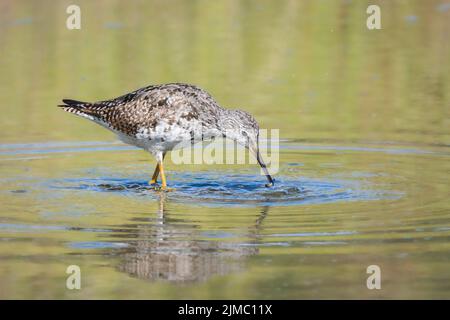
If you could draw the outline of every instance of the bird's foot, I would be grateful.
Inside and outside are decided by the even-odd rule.
[[[157,191],[161,190],[161,186],[155,181],[151,180],[149,183],[149,186],[156,191]]]
[[[171,192],[176,190],[175,188],[171,188],[157,185],[157,184],[151,186],[154,188],[155,192],[156,191]]]

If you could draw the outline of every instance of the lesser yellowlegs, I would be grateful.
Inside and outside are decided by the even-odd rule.
[[[177,83],[153,85],[139,89],[114,99],[91,103],[67,99],[63,99],[64,105],[60,105],[64,110],[93,121],[114,132],[124,142],[144,149],[151,153],[157,160],[157,165],[149,184],[156,184],[158,176],[161,175],[162,189],[167,191],[167,184],[163,164],[163,160],[166,152],[183,145],[187,142],[194,143],[201,141],[206,138],[223,137],[229,138],[246,147],[256,158],[263,170],[268,180],[267,186],[271,186],[275,183],[268,171],[260,153],[258,140],[259,136],[259,127],[257,122],[249,113],[239,110],[231,110],[223,108],[205,91],[198,87],[193,85]]]

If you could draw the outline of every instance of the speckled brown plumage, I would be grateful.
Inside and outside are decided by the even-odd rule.
[[[229,138],[250,149],[266,172],[267,171],[259,153],[258,139],[259,133],[259,126],[255,119],[246,111],[224,109],[204,90],[194,85],[179,83],[171,83],[159,85],[151,85],[113,99],[91,103],[68,99],[63,99],[64,105],[60,105],[64,110],[95,122],[114,132],[124,142],[144,149],[152,153],[161,164],[166,152],[186,145],[185,143],[195,143],[205,138],[224,137]],[[267,174],[270,184],[273,184],[272,178]]]
[[[66,105],[63,106],[65,111],[77,114],[83,114],[93,117],[95,121],[105,123],[113,129],[124,133],[131,136],[137,134],[141,128],[146,128],[151,129],[155,128],[159,121],[165,120],[169,125],[176,123],[180,124],[182,119],[186,119],[187,121],[196,120],[205,125],[210,126],[217,126],[217,121],[223,110],[209,94],[203,90],[195,86],[186,84],[175,83],[171,84],[149,86],[124,95],[114,99],[101,101],[93,103],[88,103],[65,99],[63,101]]]

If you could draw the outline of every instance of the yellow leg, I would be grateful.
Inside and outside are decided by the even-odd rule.
[[[160,171],[159,167],[159,163],[157,163],[156,167],[150,182],[149,183],[150,185],[155,184],[157,183],[157,179]]]
[[[160,172],[160,164],[158,161],[157,164],[155,168],[155,170],[153,174],[150,182],[149,183],[150,185],[157,184],[157,179]],[[166,153],[164,153],[162,154],[162,158],[163,160],[166,154]]]
[[[161,185],[161,190],[166,191],[172,191],[175,189],[171,188],[167,188],[167,184],[166,177],[164,171],[163,162],[159,163],[159,169],[161,177],[162,187]]]
[[[166,179],[163,166],[162,162],[157,165],[159,165],[159,169],[161,176],[162,188],[164,191],[167,187]]]

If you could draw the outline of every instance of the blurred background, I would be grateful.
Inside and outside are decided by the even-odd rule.
[[[2,175],[0,198],[0,298],[449,298],[449,241],[450,223],[448,195],[450,127],[449,115],[450,97],[450,2],[443,0],[352,0],[293,0],[99,1],[1,0],[0,5],[0,171]],[[231,204],[213,189],[202,189],[190,184],[196,177],[219,181],[248,178],[258,168],[200,168],[202,176],[192,167],[182,168],[168,164],[173,181],[181,184],[181,194],[145,197],[145,180],[152,170],[153,160],[145,153],[119,144],[110,132],[55,107],[64,98],[92,101],[110,99],[147,85],[182,81],[203,87],[224,107],[245,109],[256,117],[262,128],[279,129],[282,146],[280,179],[283,190],[251,198],[253,190],[245,184]],[[77,263],[85,276],[82,291],[65,290],[65,267]],[[383,291],[366,289],[366,266],[379,263],[383,270]],[[66,29],[67,7],[73,3],[81,7],[81,30]],[[367,30],[368,4],[380,5],[382,30]],[[216,169],[222,174],[209,175]]]
[[[110,134],[85,121],[78,121],[52,108],[63,98],[76,98],[86,101],[108,99],[150,84],[170,82],[186,82],[196,84],[206,89],[224,106],[239,107],[253,113],[265,128],[281,128],[283,137],[306,139],[394,140],[404,142],[449,143],[449,44],[449,5],[444,1],[326,1],[133,1],[129,2],[117,1],[77,1],[82,13],[81,30],[68,30],[65,26],[69,1],[1,1],[0,107],[2,112],[3,141],[12,141],[56,139],[63,140],[109,139]],[[382,11],[382,30],[368,30],[366,26],[368,4],[379,4]]]

